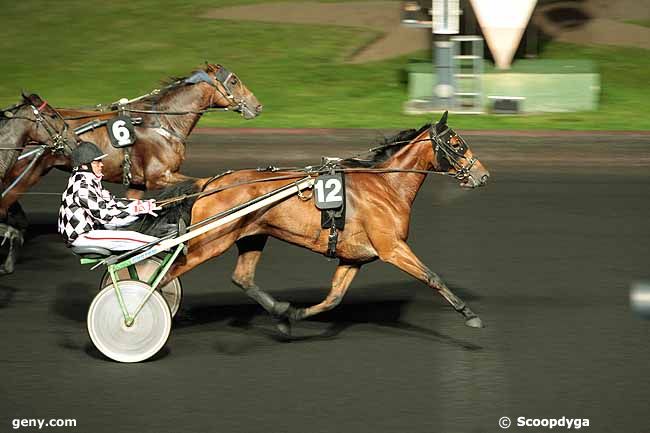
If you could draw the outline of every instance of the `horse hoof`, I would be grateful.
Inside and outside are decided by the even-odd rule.
[[[291,324],[289,320],[285,318],[279,320],[276,324],[276,328],[277,328],[279,332],[288,337],[292,336],[291,335]]]
[[[288,311],[291,308],[290,303],[286,302],[276,302],[273,306],[272,314],[277,317],[281,317],[286,316]]]
[[[6,260],[4,264],[0,267],[0,275],[12,274],[14,272],[14,268],[15,260],[14,258],[10,256]]]
[[[287,317],[291,322],[295,322],[303,320],[305,317],[306,313],[304,308],[299,308],[289,307],[289,308],[284,315],[284,317]]]
[[[465,321],[466,326],[474,328],[484,328],[483,324],[481,320],[478,316],[466,320],[466,323]]]

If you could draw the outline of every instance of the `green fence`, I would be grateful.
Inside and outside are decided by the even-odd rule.
[[[520,110],[524,113],[555,112],[588,111],[597,109],[600,92],[600,77],[593,62],[586,60],[518,60],[511,69],[505,71],[497,70],[486,60],[482,79],[482,99],[484,110],[490,111],[496,97],[517,98],[520,102]],[[409,64],[409,104],[431,100],[436,79],[431,62],[418,62]]]

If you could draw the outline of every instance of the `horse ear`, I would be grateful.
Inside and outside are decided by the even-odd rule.
[[[43,102],[41,98],[36,94],[28,92],[22,89],[21,94],[22,96],[24,101],[30,104],[35,105],[39,105]]]
[[[449,111],[445,111],[441,118],[440,119],[438,123],[441,125],[445,125],[447,124],[448,112]]]

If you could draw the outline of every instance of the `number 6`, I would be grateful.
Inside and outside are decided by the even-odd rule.
[[[125,126],[126,122],[120,119],[114,122],[111,129],[114,137],[115,137],[120,145],[126,145],[130,144],[130,133],[129,129]]]

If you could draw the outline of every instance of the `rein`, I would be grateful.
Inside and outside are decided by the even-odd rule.
[[[221,187],[213,190],[205,191],[204,190],[210,183],[226,175],[233,173],[235,171],[229,170],[208,180],[202,187],[202,191],[189,194],[185,194],[156,202],[157,205],[162,206],[169,205],[169,204],[195,197],[201,197],[213,194],[237,187],[247,185],[272,181],[292,179],[305,176],[305,174],[286,175],[248,181],[239,182]]]
[[[145,114],[179,115],[198,114],[203,114],[211,112],[215,112],[230,111],[230,108],[226,107],[227,108],[210,108],[202,110],[196,111],[164,111],[152,110],[136,109],[124,108],[120,110],[104,111],[98,112],[101,114],[112,114],[117,113],[121,111]],[[98,114],[86,114],[88,115],[76,116],[71,116],[63,118],[66,120],[78,120],[90,118],[97,117]]]
[[[155,89],[150,92],[127,101],[126,103],[114,102],[107,106],[111,110],[105,111],[102,104],[90,108],[96,109],[103,114],[113,114],[119,112],[132,112],[132,113],[179,116],[191,114],[196,114],[200,115],[211,112],[218,112],[248,109],[246,103],[242,100],[236,98],[227,82],[234,74],[221,66],[216,73],[214,79],[223,86],[224,91],[212,82],[212,78],[204,71],[200,71],[196,73],[188,78],[177,80],[162,89]],[[219,108],[211,108],[195,111],[191,110],[185,111],[171,111],[149,110],[128,108],[124,105],[136,102],[151,96],[159,95],[162,90],[170,89],[183,84],[195,84],[204,82],[216,89],[219,94],[233,103],[229,107]],[[90,114],[86,115],[65,117],[65,120],[78,120],[95,117],[98,114]],[[238,80],[238,85],[241,86],[241,81]]]
[[[202,187],[200,192],[185,194],[179,196],[157,201],[157,205],[163,206],[178,202],[190,198],[206,196],[241,186],[273,181],[293,179],[307,175],[317,175],[334,172],[343,173],[372,173],[376,174],[395,173],[415,173],[427,175],[432,174],[444,176],[450,176],[460,180],[465,178],[469,169],[474,161],[470,161],[471,164],[469,168],[463,167],[454,174],[439,171],[410,169],[361,167],[359,168],[343,168],[334,164],[330,163],[315,167],[309,166],[304,168],[294,167],[285,167],[279,168],[271,166],[264,168],[256,168],[255,171],[262,172],[294,171],[296,174],[285,175],[239,182],[221,187],[210,191],[204,191],[209,184],[218,179],[234,172],[232,169],[219,174],[209,179]],[[430,131],[429,137],[417,140],[406,140],[394,142],[375,147],[368,150],[370,152],[385,148],[407,143],[431,142],[436,150],[440,148],[440,139],[438,134],[433,135]],[[353,159],[364,154],[361,153],[347,159]]]
[[[44,108],[48,106],[47,101],[44,101],[38,108],[30,104],[30,106],[34,115],[34,118],[13,115],[9,116],[5,116],[7,120],[26,120],[43,127],[48,135],[52,143],[47,145],[40,145],[45,149],[49,149],[53,151],[63,150],[66,146],[71,149],[70,144],[64,136],[68,129],[68,124],[64,121],[66,120],[58,111],[53,110],[56,114],[57,117],[61,119],[63,123],[63,127],[60,131],[47,120],[41,113]],[[20,146],[22,147],[6,148],[0,148],[0,150],[24,150],[27,146]],[[19,108],[27,104],[26,103],[14,105],[11,109]]]
[[[51,144],[43,144],[21,156],[17,159],[22,159],[34,155],[31,161],[6,189],[3,190],[0,197],[4,198],[33,168],[43,153],[49,150],[54,153],[60,151],[64,151],[66,147],[71,150],[73,149],[65,136],[68,129],[68,125],[63,117],[58,111],[53,110],[63,123],[63,129],[60,131],[47,120],[41,113],[48,105],[47,101],[43,101],[38,108],[30,104],[30,106],[34,115],[34,119],[21,116],[12,116],[8,119],[24,119],[35,123],[39,126],[43,127],[51,140]],[[22,146],[21,151],[25,149],[25,146]]]
[[[448,176],[455,176],[452,174],[428,170],[377,168],[340,168],[323,166],[316,170],[300,169],[296,169],[296,174],[292,174],[252,180],[233,183],[222,187],[207,191],[204,190],[209,184],[218,179],[234,172],[232,169],[210,178],[202,187],[202,191],[173,197],[156,202],[157,205],[164,206],[191,198],[207,196],[233,188],[254,184],[282,180],[286,180],[304,177],[306,175],[317,175],[325,173],[337,172],[342,173],[375,173],[379,174],[386,173],[404,173],[433,174]],[[277,171],[274,166],[264,169],[255,169],[259,172],[268,171]]]

